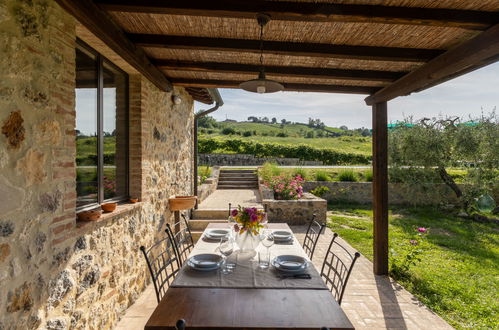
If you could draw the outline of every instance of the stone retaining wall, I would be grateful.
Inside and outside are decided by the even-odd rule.
[[[452,190],[444,184],[436,184],[429,186],[425,189],[414,189],[410,185],[395,183],[389,183],[389,203],[395,205],[399,204],[418,205],[437,205],[443,202],[448,203],[455,203],[457,200]],[[329,182],[307,181],[303,185],[304,191],[310,191],[319,186],[327,186],[331,191],[322,196],[325,199],[330,202],[351,202],[355,203],[368,204],[372,203],[372,182]]]
[[[259,158],[252,155],[246,154],[199,154],[199,164],[213,166],[217,165],[222,166],[257,166],[262,165],[266,162],[273,162],[283,166],[323,165],[323,163],[318,161],[303,161],[297,158]]]
[[[219,174],[220,170],[218,166],[216,166],[212,168],[212,172],[210,177],[206,179],[204,183],[198,186],[198,203],[200,203],[204,200],[210,195],[217,189]]]
[[[106,48],[98,39],[82,30],[75,20],[52,0],[5,0],[0,2],[0,152],[0,329],[111,329],[128,306],[132,304],[150,281],[146,265],[139,250],[140,245],[150,246],[158,237],[164,237],[165,224],[174,220],[168,208],[167,196],[191,194],[193,186],[192,165],[193,101],[183,88],[175,88],[174,93],[182,98],[180,106],[172,103],[172,94],[161,91]],[[133,196],[141,199],[139,203],[119,206],[117,211],[106,215],[93,224],[76,222],[75,107],[75,42],[78,29],[78,36],[130,74],[130,191]]]
[[[284,222],[290,225],[304,225],[308,224],[313,214],[316,214],[316,218],[319,222],[326,223],[327,201],[312,194],[308,193],[304,193],[303,197],[298,200],[287,200],[263,199],[262,203],[268,215],[269,222]]]

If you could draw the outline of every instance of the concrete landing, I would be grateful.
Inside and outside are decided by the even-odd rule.
[[[229,190],[216,190],[202,202],[198,205],[198,209],[203,210],[207,209],[218,210],[228,210],[228,204],[231,203],[233,207],[237,207],[237,205],[248,207],[252,207],[263,208],[263,205],[261,203],[260,192],[256,189],[231,189]]]

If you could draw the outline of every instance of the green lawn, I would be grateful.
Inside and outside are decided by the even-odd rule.
[[[411,267],[407,273],[397,276],[397,281],[419,298],[424,304],[441,316],[451,325],[460,329],[470,328],[475,329],[496,329],[499,322],[499,239],[499,229],[497,225],[472,222],[443,212],[433,208],[398,208],[392,207],[389,218],[389,230],[390,248],[392,252],[391,263],[395,260],[400,260],[409,250],[410,246],[409,242],[418,226],[430,228],[427,239],[422,246],[421,263]],[[372,211],[368,208],[356,205],[346,206],[329,206],[333,214],[330,218],[329,227],[336,232],[366,257],[372,260]]]
[[[366,155],[371,155],[371,137],[349,136],[327,138],[315,138],[293,137],[259,136],[259,135],[246,137],[237,135],[223,135],[212,134],[208,135],[199,135],[206,138],[214,138],[223,140],[230,139],[238,139],[263,143],[270,143],[286,145],[307,145],[313,147],[333,150],[345,153],[350,153]]]

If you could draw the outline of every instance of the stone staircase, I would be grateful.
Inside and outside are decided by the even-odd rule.
[[[251,169],[246,170],[242,169],[221,169],[220,171],[217,189],[258,189],[258,177],[255,170]]]
[[[228,213],[228,204],[226,209],[197,209],[193,210],[192,215],[192,219],[189,220],[189,224],[193,238],[195,242],[199,239],[209,223],[227,223]]]

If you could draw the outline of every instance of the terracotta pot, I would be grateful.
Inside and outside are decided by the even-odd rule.
[[[101,204],[101,207],[104,212],[112,212],[116,209],[117,205],[117,203],[104,203],[106,204]]]
[[[100,210],[90,210],[88,211],[83,211],[77,214],[77,217],[79,221],[95,221],[101,217],[102,211]]]
[[[137,198],[130,198],[129,201],[131,203],[136,203],[140,200]]]
[[[169,198],[169,207],[171,211],[175,211],[191,209],[195,206],[197,198],[196,196],[176,196],[173,198]]]

